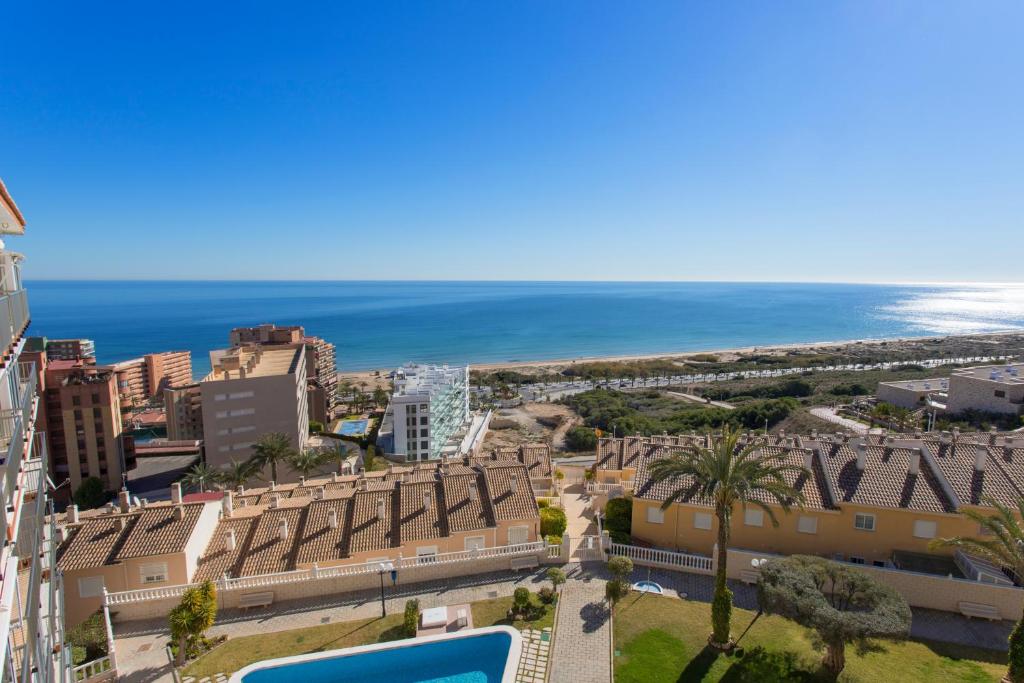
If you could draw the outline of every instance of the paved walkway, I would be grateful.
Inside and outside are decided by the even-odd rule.
[[[719,401],[713,400],[709,401],[702,397],[692,394],[673,391],[664,392],[671,396],[682,399],[686,401],[703,405],[708,405],[729,410],[733,410],[737,407],[724,401]]]
[[[560,597],[555,629],[555,641],[552,653],[549,683],[611,683],[611,621],[609,611],[604,601],[605,580],[592,577],[576,570],[564,586]]]
[[[816,417],[843,427],[857,434],[863,435],[869,433],[869,427],[859,422],[838,415],[834,409],[826,407],[816,407],[810,409],[810,413]]]

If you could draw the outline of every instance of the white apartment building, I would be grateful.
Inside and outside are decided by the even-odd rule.
[[[73,680],[70,649],[64,643],[62,575],[55,569],[56,533],[49,483],[45,433],[36,431],[38,371],[34,363],[22,360],[26,330],[30,321],[26,291],[22,286],[20,268],[22,255],[11,251],[0,240],[0,424],[0,545],[0,674],[0,681],[32,681],[39,683]],[[0,235],[24,235],[25,220],[0,181]]]
[[[460,446],[472,422],[469,404],[469,366],[427,365],[410,363],[396,371],[390,409],[393,421],[393,454],[396,459],[415,461],[452,457],[460,454]]]
[[[953,415],[972,410],[988,413],[1024,415],[1024,364],[1012,364],[969,367],[954,370],[950,377],[878,383],[877,400],[913,410],[925,406]]]
[[[224,468],[233,460],[242,462],[253,455],[252,447],[262,434],[276,432],[287,434],[296,450],[306,447],[309,431],[305,345],[300,343],[292,345],[266,346],[245,346],[210,352],[212,370],[199,384],[206,459],[210,467]]]

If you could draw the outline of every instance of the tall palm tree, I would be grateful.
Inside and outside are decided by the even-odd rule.
[[[310,473],[318,469],[322,466],[330,459],[334,458],[334,453],[326,449],[320,448],[310,448],[294,454],[288,461],[288,463],[292,469],[298,472],[304,477],[308,477]]]
[[[982,538],[964,537],[941,538],[930,541],[930,549],[958,548],[988,560],[1001,567],[1010,569],[1019,580],[1024,578],[1024,528],[1021,521],[1024,516],[1024,499],[1018,499],[1015,509],[986,496],[983,503],[993,507],[995,511],[987,514],[975,509],[963,509],[961,514],[979,525]],[[1024,616],[1022,616],[1009,637],[1009,666],[1006,679],[1015,683],[1024,683]]]
[[[253,455],[250,461],[261,471],[269,466],[271,470],[271,480],[276,482],[278,478],[277,468],[279,463],[285,463],[295,457],[296,451],[286,434],[278,432],[270,432],[261,435],[253,446]]]
[[[255,464],[252,460],[241,461],[231,460],[227,468],[221,472],[221,477],[220,481],[225,485],[231,488],[236,488],[240,486],[244,486],[247,482],[257,475],[258,470]]]
[[[695,447],[690,451],[675,453],[650,465],[652,482],[670,481],[676,486],[660,507],[665,510],[678,500],[685,500],[691,497],[711,501],[717,518],[717,562],[714,599],[712,607],[713,634],[712,643],[723,648],[729,646],[732,594],[726,583],[727,556],[732,512],[737,504],[743,507],[754,505],[764,510],[774,526],[779,525],[773,507],[763,502],[761,498],[767,498],[787,513],[794,503],[802,505],[803,495],[786,482],[786,474],[807,473],[803,467],[786,462],[784,455],[773,455],[762,452],[758,443],[738,444],[742,433],[726,426],[720,438],[714,440],[711,447]]]
[[[221,473],[217,470],[208,466],[207,464],[201,462],[196,464],[186,472],[181,481],[188,488],[192,488],[197,489],[201,492],[205,492],[206,488],[211,485],[217,483],[220,479]]]

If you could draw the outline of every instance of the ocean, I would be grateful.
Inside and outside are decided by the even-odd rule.
[[[226,346],[230,328],[261,323],[298,324],[336,344],[340,371],[391,368],[408,361],[478,363],[680,352],[792,343],[978,333],[1024,328],[1024,285],[908,285],[724,283],[308,281],[28,281],[33,336],[80,337],[95,339],[99,363],[114,362],[164,350],[192,350],[194,373],[198,378],[209,370],[208,351]]]

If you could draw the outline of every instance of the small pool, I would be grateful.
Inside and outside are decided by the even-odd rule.
[[[513,683],[518,665],[522,646],[521,635],[514,629],[504,625],[438,635],[264,661],[245,667],[231,676],[230,683],[336,683],[341,681],[351,683]]]
[[[633,589],[639,592],[644,592],[662,595],[664,591],[660,585],[651,581],[641,581],[633,584]]]
[[[369,423],[369,419],[350,419],[348,420],[342,420],[336,428],[336,433],[349,436],[361,436],[366,433]]]

